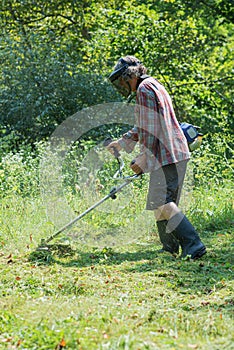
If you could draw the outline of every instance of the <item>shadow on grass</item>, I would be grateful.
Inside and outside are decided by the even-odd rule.
[[[39,265],[46,265],[57,264],[65,268],[79,268],[90,267],[92,270],[94,267],[103,266],[114,268],[121,265],[121,273],[128,275],[131,274],[137,274],[139,279],[149,277],[153,280],[156,279],[159,283],[164,285],[168,288],[177,292],[181,295],[185,294],[192,295],[201,295],[206,298],[218,291],[224,290],[225,297],[223,300],[223,307],[227,308],[232,307],[234,302],[230,290],[230,283],[233,279],[233,267],[234,259],[233,254],[234,246],[232,242],[232,237],[233,233],[231,231],[222,231],[217,233],[207,232],[203,240],[207,247],[207,254],[198,260],[185,260],[173,257],[170,253],[158,253],[158,247],[154,241],[144,245],[129,246],[129,251],[118,251],[111,248],[100,249],[96,248],[90,251],[74,250],[63,251],[57,250],[54,255],[52,251],[47,253],[40,257],[32,253],[29,258],[33,262]],[[217,307],[222,307],[220,300]]]
[[[44,265],[58,264],[66,268],[75,267],[81,268],[98,265],[115,266],[122,265],[122,272],[131,273],[142,273],[153,272],[156,276],[163,277],[168,277],[169,281],[173,277],[180,275],[186,280],[186,275],[190,281],[192,273],[195,284],[196,279],[202,277],[208,284],[207,291],[211,288],[212,283],[216,280],[233,280],[233,271],[231,270],[234,262],[233,254],[234,246],[232,242],[232,234],[231,230],[227,233],[216,233],[208,232],[203,240],[208,248],[207,254],[200,259],[194,261],[182,260],[178,257],[176,258],[168,253],[159,253],[156,243],[152,242],[145,245],[140,245],[130,246],[131,251],[118,251],[107,247],[102,249],[94,248],[90,251],[86,251],[78,249],[73,251],[70,246],[65,250],[60,247],[56,250],[38,252],[36,251],[31,253],[29,260],[39,265]],[[182,287],[184,282],[180,282]]]
[[[142,249],[138,249],[133,252],[118,252],[111,248],[106,247],[102,249],[94,248],[89,251],[79,250],[81,249],[71,250],[69,247],[69,253],[64,253],[64,248],[62,253],[53,247],[50,249],[43,251],[33,251],[29,257],[29,261],[37,263],[41,265],[44,264],[46,265],[51,264],[57,264],[61,265],[65,267],[72,267],[76,266],[81,268],[96,265],[117,265],[121,264],[126,261],[133,261],[135,262],[145,260],[150,261],[154,259],[157,254],[155,249],[155,245],[152,245],[152,248]]]

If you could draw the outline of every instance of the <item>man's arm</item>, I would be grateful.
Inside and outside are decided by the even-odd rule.
[[[122,138],[118,140],[119,145],[120,143],[121,148],[125,150],[127,153],[131,153],[133,150],[135,146],[139,139],[138,135],[138,131],[137,127],[133,127],[132,129],[127,132],[128,133],[123,134]]]

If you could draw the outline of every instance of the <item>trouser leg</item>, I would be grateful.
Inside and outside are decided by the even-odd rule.
[[[173,253],[178,253],[179,249],[179,245],[174,235],[166,230],[167,222],[168,217],[175,214],[179,209],[172,206],[170,204],[176,203],[178,206],[187,165],[187,161],[184,161],[177,164],[172,164],[168,166],[165,166],[153,172],[150,177],[149,192],[148,191],[147,209],[155,208],[155,214],[158,230],[158,234],[161,242],[163,246],[161,251],[169,251]],[[169,212],[165,211],[165,205],[167,203],[169,204]]]

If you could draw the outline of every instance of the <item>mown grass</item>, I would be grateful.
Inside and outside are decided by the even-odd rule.
[[[192,261],[175,258],[168,254],[158,254],[160,245],[153,221],[144,226],[143,219],[148,220],[145,213],[132,227],[130,218],[126,217],[122,230],[129,237],[133,236],[134,242],[104,247],[81,243],[77,237],[80,230],[86,229],[89,223],[94,233],[106,225],[115,230],[114,217],[96,211],[74,227],[70,233],[62,235],[61,240],[70,237],[72,251],[44,253],[35,251],[41,239],[49,236],[54,230],[53,225],[49,222],[40,198],[23,198],[16,195],[1,199],[1,231],[0,244],[1,284],[0,345],[1,349],[105,349],[213,349],[234,349],[233,305],[233,205],[231,199],[232,187],[228,184],[220,188],[195,189],[186,208],[187,214],[198,229],[207,248],[207,255],[200,260]],[[119,221],[120,211],[117,215]]]

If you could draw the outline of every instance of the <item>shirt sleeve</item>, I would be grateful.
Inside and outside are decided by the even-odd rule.
[[[123,134],[122,138],[119,140],[118,141],[120,145],[127,153],[131,153],[134,150],[135,146],[139,139],[138,134],[138,129],[135,125],[132,129],[127,132],[128,133]]]

